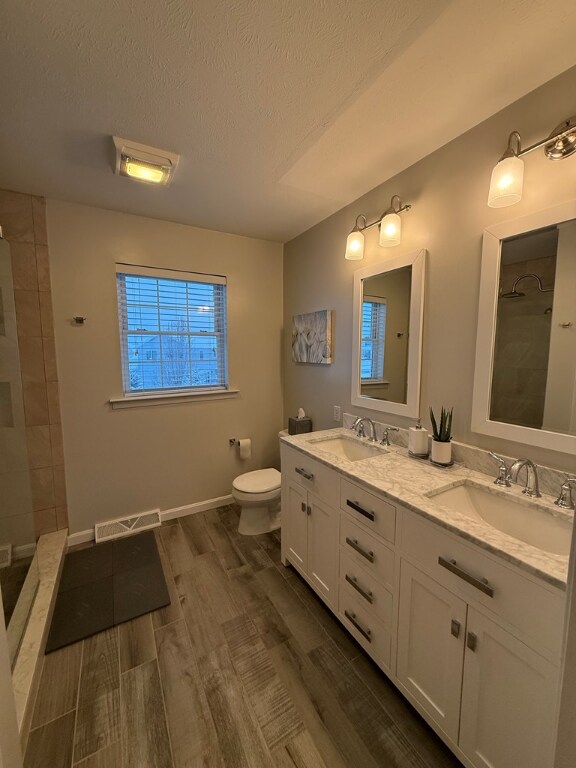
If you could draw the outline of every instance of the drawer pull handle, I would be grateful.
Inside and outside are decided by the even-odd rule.
[[[367,591],[358,584],[356,577],[351,576],[347,574],[345,576],[346,581],[368,602],[371,604],[373,603],[373,592]]]
[[[458,566],[456,560],[448,560],[440,556],[437,563],[487,595],[492,598],[494,595],[494,588],[484,579],[479,579]]]
[[[357,540],[346,537],[346,543],[371,563],[374,563],[374,553],[371,551],[366,551],[359,545]]]
[[[459,638],[461,629],[461,623],[454,619],[452,620],[451,621],[451,633],[455,638]]]
[[[314,477],[313,473],[311,473],[304,469],[296,466],[295,471],[307,480],[311,481]]]
[[[307,508],[307,506],[305,502],[301,502],[301,511],[306,512]]]
[[[467,636],[467,642],[466,642],[468,649],[469,649],[473,652],[475,652],[477,647],[477,643],[478,639],[476,634],[468,631]]]
[[[350,612],[345,609],[345,615],[347,619],[351,622],[358,631],[368,642],[372,642],[371,631],[370,629],[367,629],[361,626],[359,622],[357,621],[355,613]]]
[[[356,502],[347,499],[347,505],[353,509],[360,514],[364,516],[373,522],[374,522],[375,518],[375,514],[373,512],[366,510],[362,507]]]

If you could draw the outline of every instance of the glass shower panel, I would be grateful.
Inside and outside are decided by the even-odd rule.
[[[10,651],[14,660],[34,597],[38,580],[36,562],[31,568],[33,546],[35,542],[33,507],[30,481],[25,418],[10,247],[6,240],[0,239],[0,580],[5,619],[7,626]]]

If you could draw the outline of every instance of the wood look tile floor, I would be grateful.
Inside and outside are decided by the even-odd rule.
[[[165,524],[155,531],[172,600],[171,605],[46,656],[25,757],[25,768],[310,768],[462,768],[460,764],[294,571],[281,565],[279,533],[244,538],[237,533],[238,516],[235,507],[224,507]]]

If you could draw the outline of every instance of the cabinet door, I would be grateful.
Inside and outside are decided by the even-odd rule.
[[[310,514],[308,520],[308,574],[313,586],[332,607],[337,608],[338,577],[338,529],[339,513],[310,493],[307,500],[310,507]]]
[[[468,612],[467,645],[465,656],[460,741],[460,747],[474,765],[484,768],[551,768],[555,723],[558,671],[552,664],[490,620],[470,607]]]
[[[406,561],[402,559],[400,590],[397,665],[397,677],[414,700],[439,726],[450,739],[457,743],[458,734],[467,604]]]
[[[295,567],[305,573],[308,569],[308,534],[307,491],[296,484],[289,481],[285,484],[286,494],[282,501],[282,542],[285,555]]]

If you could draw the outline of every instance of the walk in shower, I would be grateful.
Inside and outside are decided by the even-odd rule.
[[[5,239],[0,239],[0,583],[11,665],[15,663],[19,647],[38,586],[38,567],[34,555],[35,539],[33,505],[26,434],[19,343],[17,330],[12,265],[10,246]]]

